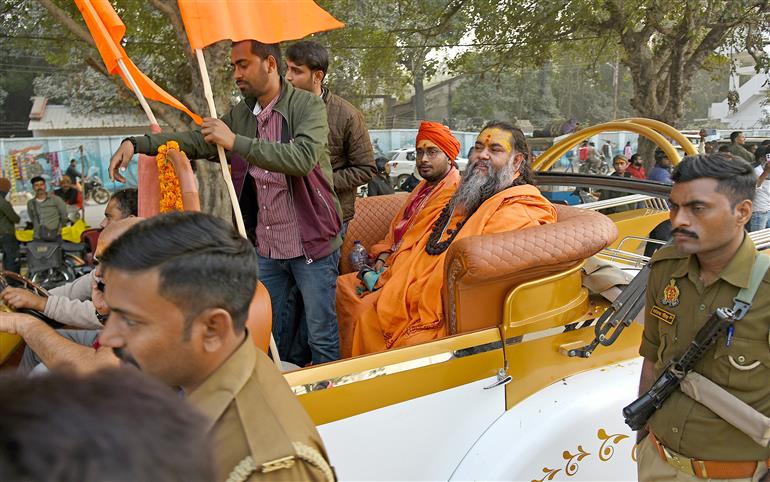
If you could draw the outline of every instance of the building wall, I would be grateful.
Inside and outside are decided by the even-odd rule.
[[[451,108],[452,93],[456,85],[461,79],[461,77],[456,77],[427,87],[424,92],[425,100],[426,120],[438,122],[443,122],[452,117]],[[395,129],[412,128],[418,127],[419,123],[422,119],[415,119],[414,95],[408,102],[393,105],[389,111],[386,122],[386,127]]]
[[[45,153],[56,153],[62,173],[68,166],[70,159],[77,159],[79,169],[85,174],[90,169],[91,174],[98,175],[108,189],[113,190],[137,185],[136,171],[136,155],[125,175],[128,182],[124,184],[110,182],[108,174],[109,160],[127,134],[124,133],[118,136],[101,136],[26,138],[10,138],[0,139],[0,167],[3,172],[7,172],[11,165],[11,152],[31,147],[35,148],[21,157],[28,162],[32,158]],[[44,168],[44,177],[51,178],[52,174],[51,163],[46,159],[38,157],[37,162]],[[19,179],[16,187],[19,192],[32,189],[27,179]]]
[[[61,129],[39,130],[33,130],[33,137],[37,138],[54,137],[82,137],[105,136],[122,136],[124,137],[142,135],[151,133],[149,128],[145,126],[139,127],[120,127],[77,129]]]
[[[377,130],[373,129],[368,131],[373,143],[376,141],[382,151],[386,153],[393,150],[415,146],[415,141],[417,133],[417,129],[391,129]],[[468,150],[472,147],[478,135],[478,132],[453,131],[452,133],[461,143],[460,157],[467,157]]]
[[[757,74],[753,71],[753,67],[742,67],[737,74],[731,76],[730,84],[731,88],[736,89],[739,96],[739,101],[736,112],[730,112],[727,99],[717,103],[713,103],[709,110],[709,118],[723,122],[728,128],[735,129],[762,128],[766,115],[766,109],[762,105],[766,100],[768,92],[767,84],[770,80],[770,76],[764,73]],[[741,84],[741,78],[749,78]]]

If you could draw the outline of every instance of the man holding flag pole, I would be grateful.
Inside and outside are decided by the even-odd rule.
[[[306,301],[306,315],[314,364],[339,358],[339,343],[334,300],[340,242],[341,211],[332,187],[332,172],[327,149],[328,126],[325,106],[320,98],[303,91],[297,91],[279,75],[280,53],[277,42],[344,26],[310,0],[295,0],[289,16],[281,2],[270,0],[179,0],[179,6],[191,46],[198,60],[211,116],[199,123],[202,129],[189,132],[151,135],[124,140],[110,161],[110,177],[125,182],[118,170],[126,167],[135,153],[156,154],[159,145],[174,139],[185,153],[197,158],[218,157],[231,199],[239,235],[255,234],[260,278],[270,291],[274,312],[281,312],[281,298],[290,290],[283,288],[295,282]],[[235,480],[334,480],[322,444],[317,447],[294,443],[306,432],[297,422],[274,416],[283,410],[279,405],[265,411],[248,387],[266,383],[250,365],[241,363],[237,367],[245,382],[210,395],[200,394],[199,408],[212,418],[212,432],[219,441],[216,452],[221,479]],[[119,73],[138,98],[152,124],[157,124],[144,97],[172,105],[199,119],[140,72],[129,60],[119,43],[126,29],[107,0],[76,0],[110,73]],[[219,121],[217,117],[202,51],[203,47],[224,39],[233,39],[232,60],[235,80],[245,98]],[[232,372],[218,369],[211,377],[232,382]],[[275,442],[278,433],[294,447],[285,452]],[[224,150],[229,150],[234,182],[226,164]],[[281,403],[284,409],[299,403],[294,397]],[[258,15],[243,15],[243,10],[253,7]],[[264,422],[276,418],[282,419],[278,425]],[[255,423],[244,423],[246,414]],[[244,202],[243,217],[238,201]],[[248,220],[250,234],[244,227]]]
[[[185,152],[195,157],[218,157],[234,211],[234,219],[240,234],[255,240],[260,258],[260,275],[269,292],[274,307],[282,307],[292,286],[298,287],[306,303],[305,312],[309,330],[308,340],[314,364],[332,361],[339,357],[338,331],[334,303],[335,282],[339,255],[341,210],[334,190],[327,146],[328,123],[318,110],[324,103],[298,92],[279,75],[280,51],[276,42],[302,37],[313,32],[339,28],[342,24],[310,0],[297,0],[291,16],[278,3],[268,0],[240,1],[232,5],[227,1],[179,0],[179,7],[191,47],[196,53],[211,114],[204,122],[178,101],[161,89],[134,66],[119,43],[126,28],[107,0],[75,0],[92,34],[109,72],[120,74],[136,95],[153,127],[157,123],[144,97],[164,102],[188,113],[201,125],[201,130],[179,134],[146,136],[126,139],[110,161],[110,174],[113,180],[125,182],[117,167],[125,168],[135,152],[154,155],[165,140],[176,140]],[[233,39],[233,67],[237,83],[245,99],[218,121],[202,51],[203,47],[224,39]],[[251,19],[238,13],[248,3],[260,11],[260,15]],[[237,192],[225,160],[225,149],[231,152],[232,170],[238,185]],[[275,334],[280,335],[282,319],[278,315],[273,324]],[[276,309],[274,313],[281,314],[286,310]],[[259,185],[264,192],[258,197]],[[257,42],[257,37],[270,43]],[[243,220],[250,224],[248,231]]]
[[[295,89],[279,75],[280,53],[279,46],[248,40],[232,44],[233,77],[245,98],[221,119],[204,118],[200,130],[136,137],[125,140],[111,159],[110,172],[117,180],[123,180],[116,168],[126,166],[134,153],[155,154],[159,146],[170,140],[178,142],[182,151],[197,158],[214,157],[219,145],[230,153],[233,181],[242,209],[247,233],[256,235],[260,279],[269,291],[275,314],[281,315],[288,291],[296,284],[303,297],[313,363],[318,364],[339,359],[339,342],[335,306],[335,290],[339,256],[341,217],[339,204],[332,188],[332,172],[327,148],[328,126],[325,105],[321,99],[305,91]],[[273,330],[278,346],[282,347],[280,317],[274,316]]]

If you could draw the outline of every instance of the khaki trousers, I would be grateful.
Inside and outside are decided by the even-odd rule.
[[[652,442],[649,436],[646,436],[640,444],[637,449],[638,481],[643,482],[672,481],[683,482],[701,482],[705,481],[726,482],[757,482],[761,480],[767,472],[767,468],[763,464],[759,464],[754,474],[751,478],[734,479],[702,479],[688,474],[677,469],[662,459],[656,448]]]

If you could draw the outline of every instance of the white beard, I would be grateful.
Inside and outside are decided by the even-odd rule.
[[[512,185],[516,174],[511,161],[498,170],[494,168],[489,161],[476,161],[464,174],[460,186],[451,199],[450,204],[452,210],[460,206],[466,213],[471,214],[476,211],[483,202]],[[480,173],[476,168],[482,162],[487,168],[487,173]]]

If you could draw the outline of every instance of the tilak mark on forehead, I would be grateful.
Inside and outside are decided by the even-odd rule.
[[[481,132],[478,139],[481,142],[488,148],[495,144],[501,145],[508,153],[512,152],[511,135],[509,132],[499,128],[488,128]]]

